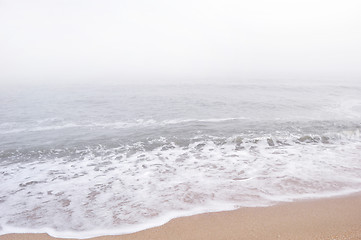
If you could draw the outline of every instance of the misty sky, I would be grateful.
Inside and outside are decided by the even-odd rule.
[[[242,81],[246,79],[286,79],[307,80],[332,79],[361,81],[361,1],[357,0],[207,0],[184,0],[180,1],[158,0],[0,0],[0,83],[27,82],[64,82],[111,81],[123,83],[138,82],[163,82],[168,83],[183,82]]]

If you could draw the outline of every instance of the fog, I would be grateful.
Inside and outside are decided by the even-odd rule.
[[[0,0],[0,84],[19,83],[107,82],[122,83],[221,83],[226,82],[235,83],[260,79],[264,81],[281,80],[293,82],[302,81],[316,82],[329,81],[361,81],[361,2],[357,0],[336,1],[332,0],[250,0],[246,1],[228,0],[199,0],[167,1],[121,0]]]

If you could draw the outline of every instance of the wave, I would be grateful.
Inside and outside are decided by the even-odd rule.
[[[264,135],[260,137],[237,135],[225,138],[214,136],[197,136],[187,144],[180,145],[170,139],[162,138],[114,147],[103,145],[43,150],[15,151],[12,155],[7,152],[1,152],[1,158],[10,160],[2,163],[0,180],[2,184],[0,206],[3,210],[0,222],[2,233],[22,229],[36,229],[47,232],[58,237],[90,237],[104,234],[104,232],[118,234],[136,231],[162,224],[175,217],[205,212],[233,209],[244,206],[266,206],[280,202],[300,199],[326,197],[361,191],[361,163],[359,157],[361,142],[359,128],[352,131],[344,131],[319,135],[315,134]],[[12,160],[27,158],[33,160],[22,162]]]
[[[139,119],[132,121],[127,122],[123,121],[107,122],[91,122],[87,123],[65,122],[60,122],[57,120],[55,124],[49,125],[47,124],[52,122],[55,118],[46,119],[42,120],[37,120],[36,125],[30,124],[30,126],[17,128],[16,126],[20,124],[10,122],[12,123],[4,123],[0,124],[0,134],[6,134],[26,132],[36,132],[58,130],[72,128],[109,128],[120,129],[124,128],[145,127],[149,127],[171,125],[186,123],[198,122],[202,122],[217,123],[222,122],[242,120],[246,120],[248,118],[240,117],[238,118],[220,118],[198,119],[175,119],[156,121],[158,120],[150,119],[145,120],[143,119]]]

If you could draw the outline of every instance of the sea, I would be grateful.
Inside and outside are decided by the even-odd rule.
[[[257,84],[253,83],[233,84],[194,84],[154,85],[86,84],[30,85],[26,87],[4,87],[0,89],[0,234],[28,232],[46,232],[53,236],[85,238],[109,234],[126,234],[161,225],[174,218],[202,213],[237,209],[243,207],[260,207],[295,201],[346,195],[361,192],[361,84],[307,84],[299,81],[286,84]]]

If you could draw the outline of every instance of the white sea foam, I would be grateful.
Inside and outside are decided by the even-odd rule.
[[[244,206],[266,206],[279,202],[339,195],[361,191],[361,163],[359,157],[361,146],[359,132],[357,131],[322,138],[316,135],[310,136],[295,135],[283,138],[272,136],[253,138],[230,137],[220,144],[217,138],[193,142],[186,146],[179,146],[163,138],[164,145],[151,150],[138,149],[143,145],[134,146],[138,151],[130,151],[133,146],[121,146],[114,148],[97,147],[77,150],[76,157],[66,154],[61,157],[54,155],[46,155],[31,162],[2,165],[0,206],[3,212],[0,218],[1,233],[25,231],[40,232],[45,231],[54,236],[61,237],[79,237],[84,238],[106,234],[119,234],[132,232],[162,224],[175,217],[211,211],[229,210]]]

